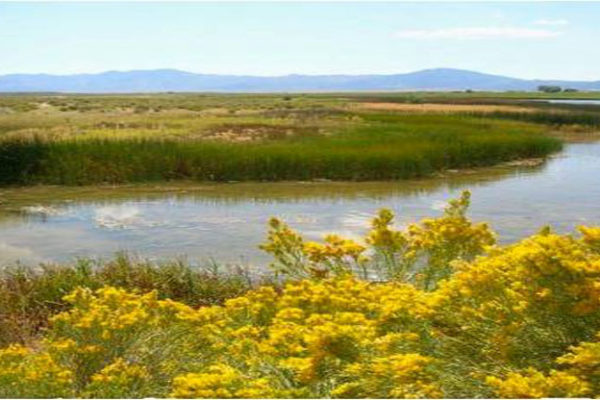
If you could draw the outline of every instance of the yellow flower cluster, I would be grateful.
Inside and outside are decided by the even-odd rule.
[[[596,251],[600,253],[600,227],[590,227],[581,226],[579,229],[583,236],[583,240],[585,243]]]
[[[597,340],[593,342],[584,342],[571,348],[570,352],[557,358],[556,363],[562,370],[553,370],[545,374],[533,368],[529,368],[522,373],[510,372],[503,380],[495,377],[488,377],[487,382],[496,388],[499,394],[504,397],[518,398],[561,397],[597,397],[600,392],[600,344]],[[600,333],[596,335],[596,339],[600,338]]]
[[[407,284],[375,284],[348,276],[319,280],[305,280],[287,283],[279,293],[271,288],[263,287],[242,297],[230,300],[215,314],[215,307],[199,309],[195,316],[181,315],[185,320],[197,324],[198,332],[206,332],[207,325],[212,326],[210,353],[221,354],[218,366],[211,365],[200,371],[175,378],[172,395],[176,397],[239,397],[241,388],[246,396],[267,396],[264,386],[256,387],[257,383],[269,384],[269,396],[279,397],[346,396],[351,382],[364,375],[363,371],[382,370],[390,366],[393,372],[378,372],[371,377],[373,386],[380,386],[378,382],[387,382],[380,391],[384,395],[418,397],[441,394],[433,381],[433,374],[424,370],[431,359],[408,351],[418,348],[420,316],[428,313],[426,294]],[[223,366],[224,351],[231,364]]]
[[[470,192],[464,191],[459,199],[450,201],[441,217],[434,219],[425,219],[419,224],[412,224],[404,231],[393,229],[394,215],[390,210],[382,209],[372,223],[372,228],[367,234],[364,240],[365,245],[334,235],[326,235],[324,244],[313,242],[303,242],[301,236],[279,220],[272,218],[267,242],[260,247],[274,256],[275,261],[272,265],[276,271],[294,277],[324,277],[358,272],[364,279],[374,276],[380,279],[390,279],[410,281],[426,289],[433,289],[437,281],[450,275],[452,271],[450,261],[461,260],[470,260],[483,253],[495,244],[495,235],[485,223],[473,224],[465,215],[470,203]]]
[[[563,372],[553,371],[547,376],[531,367],[522,373],[509,373],[506,378],[502,380],[495,377],[487,377],[487,383],[496,388],[498,395],[503,398],[540,398],[585,397],[590,393],[588,384],[582,381],[575,376]]]
[[[66,367],[59,365],[48,353],[38,353],[20,345],[12,345],[0,351],[0,398],[24,398],[47,397],[49,393],[54,397],[73,397],[73,373]]]
[[[65,386],[65,393],[71,394],[75,393],[95,397],[128,397],[123,393],[138,393],[151,377],[147,370],[151,364],[153,350],[148,348],[141,342],[151,333],[155,342],[163,336],[165,341],[169,332],[161,332],[164,328],[177,321],[176,315],[192,309],[184,305],[170,301],[159,301],[155,292],[141,295],[112,287],[106,287],[93,291],[87,288],[79,288],[63,298],[73,306],[69,311],[58,314],[51,318],[52,328],[39,344],[40,351],[23,354],[24,349],[10,347],[3,352],[13,354],[13,362],[20,368],[33,369],[28,375],[15,367],[0,368],[0,380],[9,379],[11,370],[19,371],[25,386],[27,379],[37,381],[32,387],[45,387],[53,396],[44,395],[40,397],[53,397],[58,390],[46,383],[41,383],[47,380]],[[134,357],[124,358],[135,346],[138,354]],[[14,360],[14,355],[17,350],[23,353],[18,362]],[[132,362],[140,357],[145,357],[144,364],[139,360]]]
[[[131,397],[144,390],[144,386],[149,385],[151,377],[146,367],[142,365],[137,365],[126,361],[122,358],[116,358],[112,363],[106,366],[96,373],[91,378],[91,383],[86,386],[85,393],[86,397],[99,398],[116,398]]]
[[[376,358],[369,364],[356,363],[347,367],[345,380],[349,381],[338,386],[332,392],[332,397],[343,398],[438,398],[444,396],[435,382],[436,374],[432,371],[427,371],[432,359],[415,353],[408,353]]]
[[[339,274],[348,273],[352,273],[352,265],[359,265],[367,259],[360,256],[367,248],[349,239],[342,238],[336,235],[330,234],[324,238],[325,243],[309,242],[303,244],[303,253],[307,256],[309,261],[314,265],[311,270],[312,274],[318,276],[327,276],[329,271]],[[328,266],[323,269],[323,265]]]
[[[474,225],[464,216],[469,199],[468,193],[448,206],[443,216],[400,231],[392,229],[393,215],[385,210],[376,217],[364,245],[332,235],[321,244],[307,242],[278,220],[271,221],[270,238],[264,248],[276,257],[278,272],[305,278],[259,287],[220,306],[195,308],[170,300],[159,300],[156,293],[132,293],[118,288],[78,289],[67,296],[71,309],[54,316],[44,338],[28,347],[14,345],[0,350],[0,394],[4,397],[65,397],[303,398],[571,397],[600,395],[600,253],[597,247],[598,228],[581,228],[581,237],[554,234],[548,229],[507,247],[493,247],[494,235],[486,225]]]
[[[230,366],[222,364],[216,364],[207,368],[205,373],[190,373],[178,376],[174,379],[173,386],[172,397],[185,398],[268,398],[273,397],[274,393],[269,383],[268,379],[264,378],[253,379],[248,377],[244,377],[240,372]]]

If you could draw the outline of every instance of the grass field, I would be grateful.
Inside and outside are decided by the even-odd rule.
[[[476,97],[454,94],[423,94],[417,99],[416,94],[228,95],[157,94],[153,95],[68,95],[16,95],[0,97],[0,184],[62,184],[71,185],[138,182],[189,179],[200,181],[260,181],[321,179],[342,180],[378,180],[422,177],[441,170],[488,165],[515,159],[544,156],[561,148],[560,141],[546,134],[566,125],[591,130],[600,124],[595,107],[552,105],[511,100],[508,96],[487,97],[481,94]]]

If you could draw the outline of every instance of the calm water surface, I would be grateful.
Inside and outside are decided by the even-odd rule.
[[[551,103],[556,104],[563,104],[584,105],[600,105],[600,100],[586,99],[546,99],[542,100],[539,100],[539,101]]]
[[[439,215],[445,202],[467,188],[473,192],[471,214],[474,220],[490,222],[505,243],[536,232],[544,224],[549,224],[559,231],[568,232],[580,224],[600,224],[600,141],[590,144],[568,144],[562,153],[538,167],[494,168],[469,174],[450,174],[444,177],[414,181],[374,183],[319,183],[233,184],[214,185],[198,190],[179,190],[175,193],[149,194],[139,190],[110,197],[101,193],[93,196],[76,196],[51,203],[30,200],[0,213],[0,263],[19,261],[27,263],[46,261],[63,261],[86,256],[108,258],[121,249],[153,259],[183,256],[193,262],[202,262],[211,257],[222,262],[264,266],[270,259],[256,248],[265,237],[267,219],[274,214],[284,219],[293,227],[312,239],[318,239],[327,232],[334,232],[357,238],[366,232],[371,217],[380,207],[389,207],[397,213],[399,226],[425,217]],[[46,198],[55,197],[50,190]]]

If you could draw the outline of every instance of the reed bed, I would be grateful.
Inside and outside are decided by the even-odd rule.
[[[268,181],[321,179],[340,180],[373,180],[418,178],[445,169],[490,165],[519,158],[542,157],[561,148],[561,143],[556,139],[544,136],[541,129],[529,124],[461,116],[424,116],[420,115],[362,114],[360,123],[341,125],[332,132],[304,131],[300,134],[284,135],[279,139],[268,139],[240,143],[224,140],[171,140],[158,137],[143,138],[70,140],[14,139],[0,141],[0,184],[57,184],[76,185],[100,183],[117,183],[187,179],[202,181]]]
[[[543,111],[521,112],[501,111],[499,110],[483,114],[475,112],[466,113],[467,115],[476,116],[483,116],[491,118],[522,121],[556,126],[577,125],[594,128],[600,127],[600,113],[588,111],[587,112],[575,111],[569,112]]]

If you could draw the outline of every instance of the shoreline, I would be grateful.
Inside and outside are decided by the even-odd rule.
[[[456,179],[474,177],[488,178],[492,180],[524,169],[529,170],[540,168],[550,159],[561,156],[562,150],[545,157],[537,157],[518,159],[502,162],[495,165],[442,170],[422,177],[392,180],[370,180],[360,181],[315,179],[307,181],[298,180],[282,181],[250,181],[204,182],[184,180],[138,183],[89,185],[78,186],[62,185],[33,185],[0,187],[0,214],[19,212],[22,207],[44,204],[64,204],[97,200],[112,200],[140,198],[159,198],[167,196],[246,197],[273,199],[286,197],[286,192],[301,188],[306,192],[303,197],[342,197],[374,192],[385,192],[379,188],[383,185],[394,184],[408,186],[430,182],[434,185],[443,183],[449,179]],[[327,196],[322,192],[333,192]]]

